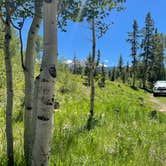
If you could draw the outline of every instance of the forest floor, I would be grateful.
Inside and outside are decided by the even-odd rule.
[[[154,107],[157,111],[161,112],[165,112],[166,114],[166,97],[165,96],[161,97],[153,97],[153,95],[150,95],[150,100],[153,104],[154,102]]]

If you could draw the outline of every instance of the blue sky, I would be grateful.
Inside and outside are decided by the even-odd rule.
[[[135,18],[138,22],[139,26],[141,29],[144,25],[145,16],[149,10],[155,22],[155,25],[158,29],[158,31],[166,34],[166,21],[165,17],[166,11],[166,0],[127,0],[127,3],[124,4],[126,10],[119,12],[113,11],[108,19],[111,23],[113,20],[114,24],[110,28],[110,29],[101,39],[97,40],[97,49],[101,49],[101,62],[105,62],[109,66],[113,66],[117,64],[120,54],[122,54],[125,64],[127,61],[131,62],[130,51],[130,44],[126,42],[127,32],[132,30],[132,23]],[[91,33],[89,29],[87,24],[83,23],[69,23],[67,29],[66,33],[58,31],[58,43],[59,57],[61,57],[72,60],[75,52],[78,59],[85,59],[91,50]],[[24,27],[24,44],[25,46],[27,36],[26,35],[28,31],[31,20],[28,20]],[[39,33],[42,34],[42,26]]]

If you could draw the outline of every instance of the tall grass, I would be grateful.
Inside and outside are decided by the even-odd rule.
[[[166,119],[166,115],[154,111],[151,104],[148,100],[148,95],[143,91],[138,89],[134,90],[127,86],[117,82],[106,82],[106,87],[101,89],[96,85],[95,110],[95,118],[93,122],[93,129],[89,131],[86,130],[86,124],[89,112],[89,88],[82,85],[83,80],[78,76],[73,76],[66,67],[61,66],[58,75],[58,79],[56,83],[56,100],[60,103],[60,107],[55,113],[53,136],[51,147],[50,166],[83,166],[110,166],[114,165],[121,166],[153,166],[166,165]],[[23,155],[23,124],[22,120],[16,120],[23,108],[22,109],[23,87],[23,83],[21,82],[14,87],[18,93],[15,97],[14,118],[14,138],[15,160],[15,165],[21,166],[25,165]],[[5,104],[3,99],[0,106],[0,165],[6,165],[6,157],[5,124],[4,109]],[[1,91],[1,95],[5,92]]]

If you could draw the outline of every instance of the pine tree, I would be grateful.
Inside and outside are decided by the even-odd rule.
[[[111,81],[115,81],[116,79],[116,67],[113,67],[112,72],[111,70],[111,75],[110,79]]]
[[[117,68],[117,78],[120,78],[122,81],[123,69],[123,59],[122,55],[120,55]]]
[[[137,51],[139,47],[139,45],[138,38],[140,37],[138,27],[137,21],[135,20],[134,19],[133,26],[133,30],[132,32],[128,32],[128,35],[130,38],[126,40],[130,43],[131,43],[131,51],[132,51],[131,55],[133,60],[132,61],[133,77],[133,79],[132,86],[135,87],[136,76],[137,68]]]
[[[121,78],[122,78],[122,82],[125,84],[126,83],[126,71],[125,70],[122,71],[122,75]],[[124,68],[125,69],[125,68]]]
[[[73,74],[77,74],[77,63],[76,54],[74,54],[73,61]]]
[[[152,84],[154,81],[161,80],[165,78],[165,74],[164,61],[164,47],[163,42],[160,37],[160,33],[159,35],[156,28],[155,33],[153,36],[152,53],[153,53],[152,56],[150,66],[149,82]]]
[[[127,83],[129,81],[130,73],[129,61],[128,63],[127,61],[126,70],[126,77]]]
[[[141,47],[143,48],[143,53],[141,54],[143,67],[143,75],[142,80],[143,88],[146,89],[147,87],[147,83],[150,73],[150,67],[153,54],[153,42],[154,26],[154,22],[151,16],[150,12],[148,13],[147,13],[145,21],[145,28],[143,30],[143,36],[144,36]]]
[[[88,55],[90,56],[88,56],[86,61],[85,64],[84,74],[85,76],[85,82],[83,84],[86,86],[90,86],[90,72],[91,58],[91,54]]]
[[[101,78],[98,84],[100,88],[106,87],[105,86],[105,81],[106,77],[105,79],[106,75],[104,63],[103,62],[101,69]]]
[[[163,44],[163,48],[166,49],[166,35],[162,33],[160,33],[160,38]]]
[[[83,68],[80,63],[81,62],[77,61],[77,68],[76,73],[78,74],[82,74]]]

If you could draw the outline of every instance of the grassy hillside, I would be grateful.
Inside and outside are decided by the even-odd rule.
[[[162,97],[158,97],[158,99],[162,102],[166,103],[166,98]]]
[[[89,109],[89,88],[82,85],[83,79],[79,76],[74,76],[66,69],[62,66],[60,66],[56,86],[56,99],[60,104],[60,108],[55,111],[54,129],[51,153],[50,166],[55,166],[55,162],[57,166],[83,166],[108,166],[115,165],[120,166],[124,165],[139,166],[166,165],[166,116],[153,110],[150,102],[149,104],[148,96],[143,90],[134,90],[127,86],[120,83],[107,81],[105,88],[101,89],[96,85],[95,112],[95,119],[93,123],[93,128],[90,132],[85,129],[88,117]],[[14,66],[15,77],[14,81],[15,85],[15,102],[13,119],[14,125],[14,142],[16,165],[24,166],[23,153],[23,124],[22,120],[23,104],[23,75],[18,66]],[[4,112],[5,108],[5,87],[0,89],[0,165],[6,165],[6,158],[5,123],[5,116]]]

